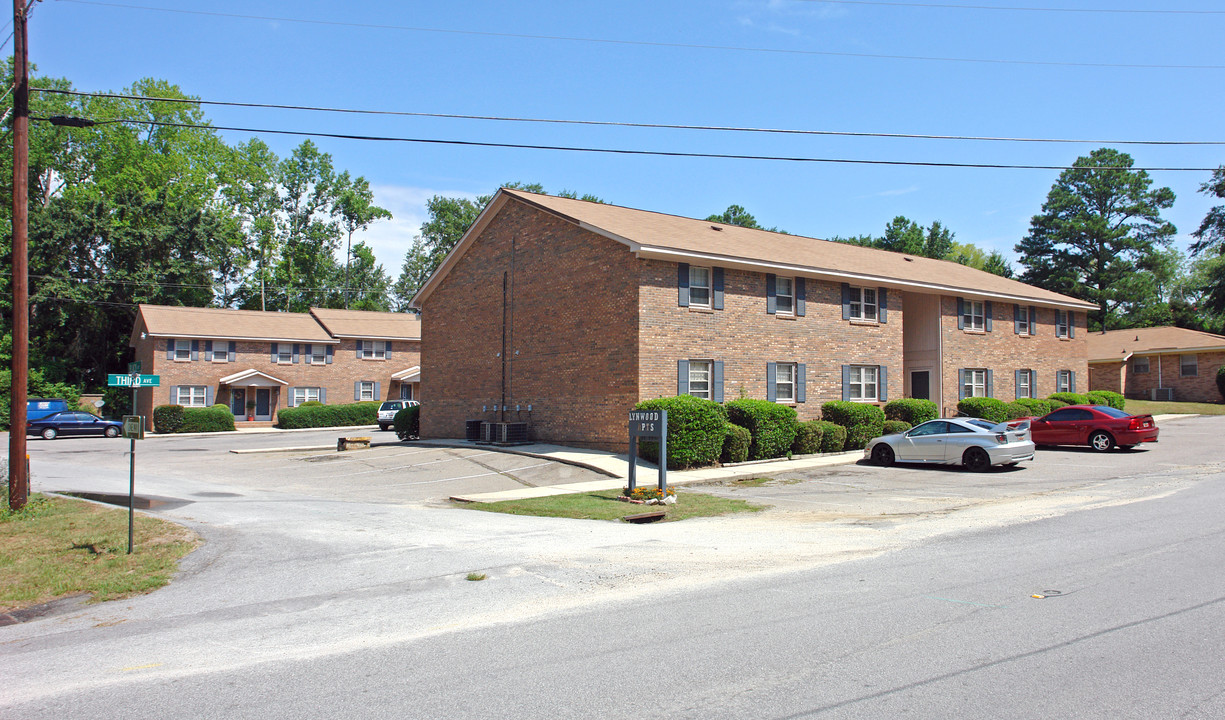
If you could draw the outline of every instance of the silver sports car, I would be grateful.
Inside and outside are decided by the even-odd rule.
[[[1034,459],[1035,446],[1030,436],[1028,420],[1019,420],[996,424],[976,418],[948,418],[932,420],[918,425],[905,432],[887,435],[871,440],[865,449],[864,457],[880,465],[887,466],[895,462],[960,464],[972,471],[984,471],[995,465],[1015,465],[1022,461]]]

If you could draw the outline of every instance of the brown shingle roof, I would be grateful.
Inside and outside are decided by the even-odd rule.
[[[150,305],[141,304],[135,327],[140,328],[150,336],[159,337],[314,342],[326,343],[335,342],[310,314]]]
[[[1208,349],[1225,349],[1225,336],[1170,326],[1119,330],[1090,333],[1087,339],[1089,361],[1121,360],[1131,354],[1170,353],[1185,351],[1200,351]]]
[[[407,313],[377,312],[318,308],[311,308],[310,312],[333,337],[403,340],[421,340],[421,327],[419,318],[415,314]]]
[[[730,267],[786,272],[832,280],[851,282],[862,281],[899,288],[988,298],[1019,299],[1034,304],[1081,309],[1094,309],[1090,303],[955,263],[794,235],[789,235],[610,205],[502,189],[466,236],[413,300],[414,306],[424,300],[474,238],[507,198],[537,207],[628,246],[637,256],[677,261],[706,261]]]

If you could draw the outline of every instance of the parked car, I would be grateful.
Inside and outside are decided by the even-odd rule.
[[[1112,407],[1099,405],[1074,405],[1058,409],[1040,418],[1031,419],[1031,430],[1033,441],[1038,445],[1087,445],[1098,452],[1106,452],[1117,446],[1127,450],[1144,442],[1157,442],[1159,431],[1151,415],[1133,415]]]
[[[68,404],[66,400],[61,398],[28,398],[27,403],[27,421],[31,421],[43,418],[52,414],[68,410]]]
[[[1029,421],[1011,421],[997,424],[975,418],[946,418],[928,421],[901,433],[892,434],[873,439],[865,448],[864,457],[882,466],[888,466],[895,462],[959,464],[972,471],[984,471],[995,465],[1013,465],[1034,458],[1035,445],[1028,436]]]
[[[405,407],[416,406],[420,404],[418,401],[410,400],[392,400],[388,401],[384,401],[380,406],[377,413],[377,419],[380,430],[385,431],[392,427],[396,413]]]
[[[40,435],[43,439],[51,440],[61,435],[68,436],[99,435],[111,438],[117,437],[122,433],[122,421],[107,420],[85,411],[62,411],[27,423],[26,435]]]

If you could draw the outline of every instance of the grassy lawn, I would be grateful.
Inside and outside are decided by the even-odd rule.
[[[0,514],[0,611],[10,611],[71,595],[90,594],[92,601],[108,600],[151,591],[168,583],[177,569],[179,560],[198,545],[198,537],[185,527],[139,514],[135,517],[133,554],[127,555],[128,520],[126,509],[112,509],[86,502],[34,494],[20,513],[9,511],[6,493],[0,493],[4,501]]]
[[[676,521],[696,517],[705,517],[763,510],[764,506],[692,492],[677,493],[678,501],[675,505],[640,505],[616,500],[620,493],[619,489],[589,493],[561,495],[538,498],[490,503],[467,503],[460,506],[471,509],[520,515],[598,520],[618,521],[626,516],[663,509],[667,514],[661,522]]]
[[[1209,403],[1177,402],[1161,402],[1127,399],[1125,406],[1125,411],[1134,414],[1190,414],[1213,415],[1225,415],[1225,404]]]

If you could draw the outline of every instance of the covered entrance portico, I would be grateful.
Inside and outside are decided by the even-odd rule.
[[[252,368],[244,371],[221,378],[219,382],[221,386],[230,388],[230,408],[236,419],[240,421],[250,418],[256,421],[272,421],[279,402],[280,388],[287,386],[287,382]]]
[[[418,389],[421,377],[420,366],[414,366],[392,374],[391,379],[399,386],[392,389],[392,399],[420,401]]]

